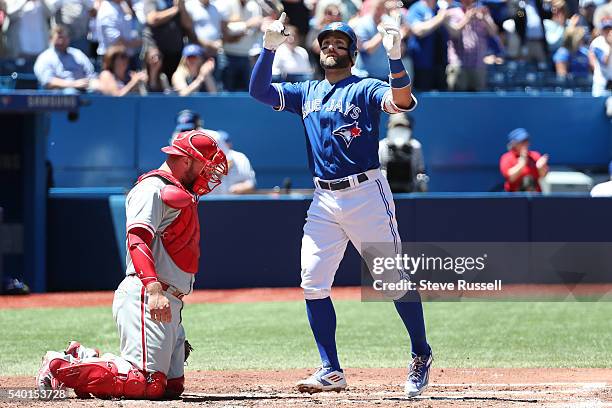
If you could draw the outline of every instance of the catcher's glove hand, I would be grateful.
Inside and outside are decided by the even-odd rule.
[[[184,348],[185,354],[184,360],[186,364],[190,355],[193,350],[193,348],[189,342],[187,341],[189,340],[185,340]]]

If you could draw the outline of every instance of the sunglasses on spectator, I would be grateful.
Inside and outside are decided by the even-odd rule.
[[[127,54],[123,53],[118,53],[120,54],[116,54],[116,58],[121,59],[127,59],[129,58]]]

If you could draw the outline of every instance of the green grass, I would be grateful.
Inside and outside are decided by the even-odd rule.
[[[612,367],[612,303],[556,302],[484,302],[440,303],[429,302],[424,304],[429,338],[439,367]],[[188,369],[310,368],[318,365],[318,356],[305,314],[303,302],[277,302],[273,303],[187,305],[183,312],[183,319],[188,338],[195,348]],[[42,356],[47,349],[61,350],[71,338],[113,353],[118,352],[118,339],[110,308],[86,308],[76,309],[44,309],[0,310],[0,375],[34,375]],[[341,361],[345,367],[406,367],[409,355],[409,342],[404,328],[391,303],[363,303],[356,301],[335,301],[338,320],[337,339]]]

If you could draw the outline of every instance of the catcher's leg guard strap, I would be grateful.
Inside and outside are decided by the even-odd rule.
[[[183,393],[184,389],[184,375],[178,378],[168,379],[167,384],[165,396],[167,398],[177,398]]]
[[[98,361],[70,363],[62,359],[55,359],[50,364],[50,369],[52,373],[57,379],[68,387],[76,389],[82,394],[90,393],[100,398],[119,397],[123,396],[123,390],[124,382],[119,378],[116,365],[110,361]]]

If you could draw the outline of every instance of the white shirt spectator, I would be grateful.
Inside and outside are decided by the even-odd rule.
[[[51,16],[51,11],[45,0],[16,0],[7,2],[7,12],[10,22],[7,32],[9,56],[15,57],[20,56],[28,56],[35,57],[48,47],[48,39],[49,27],[48,20]]]
[[[277,49],[272,68],[272,76],[289,75],[306,75],[312,73],[312,68],[309,61],[308,53],[304,48],[297,46],[292,49],[287,44],[283,44]]]
[[[604,182],[596,185],[592,188],[591,193],[590,193],[592,197],[612,197],[612,180],[610,181]]]
[[[225,153],[228,163],[228,174],[222,178],[222,183],[208,195],[232,194],[232,186],[249,181],[251,182],[253,187],[255,187],[256,183],[255,173],[246,155],[240,152],[230,149],[219,132],[208,130],[203,130],[208,134],[212,136],[217,142],[222,151]]]
[[[595,63],[593,75],[592,96],[603,96],[607,94],[606,88],[608,80],[612,79],[612,58],[609,58],[610,52],[610,46],[607,42],[604,36],[600,36],[591,41],[590,50],[595,56]],[[604,64],[605,59],[608,59],[608,63]]]
[[[238,56],[256,56],[261,52],[262,46],[262,36],[260,30],[255,28],[247,28],[244,23],[252,18],[262,16],[262,10],[256,0],[249,0],[243,7],[240,0],[218,0],[213,3],[221,15],[223,20],[228,22],[228,31],[232,34],[237,35],[245,33],[237,42],[226,42],[223,46],[224,52],[229,55]]]
[[[230,188],[234,185],[247,181],[251,181],[254,185],[256,184],[255,173],[246,155],[240,152],[233,150],[228,150],[227,157],[229,168],[227,176],[223,177],[221,185],[213,191],[213,193],[222,194],[231,194]]]
[[[107,49],[121,39],[128,41],[134,38],[132,15],[125,13],[123,6],[127,7],[127,5],[122,5],[110,0],[103,0],[97,13],[96,23],[98,44],[97,55],[104,55]],[[128,53],[130,56],[135,54],[136,50],[128,48]]]
[[[221,39],[222,35],[221,28],[222,16],[213,4],[206,6],[203,5],[200,0],[186,0],[185,7],[192,20],[195,33],[199,40],[204,40],[213,41]]]
[[[68,47],[65,53],[58,52],[54,47],[50,47],[39,55],[34,66],[34,72],[38,80],[42,86],[46,86],[52,78],[57,78],[65,80],[76,80],[86,78],[93,79],[95,76],[95,70],[89,59],[83,52],[76,48]]]

